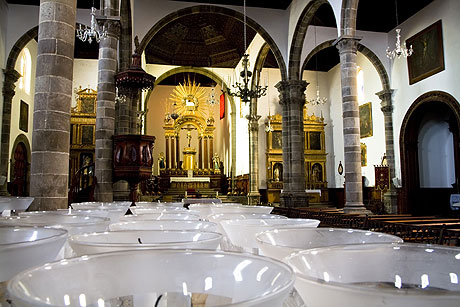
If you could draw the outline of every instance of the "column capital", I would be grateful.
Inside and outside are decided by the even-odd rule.
[[[362,38],[361,37],[345,35],[342,35],[333,42],[333,45],[338,49],[340,53],[347,52],[357,53],[357,47],[359,42]]]
[[[120,17],[118,16],[105,16],[101,15],[96,17],[98,25],[107,31],[107,35],[110,36],[114,37],[119,38],[121,33],[121,26]]]
[[[21,75],[16,70],[12,69],[3,69],[4,76],[5,78],[2,92],[5,98],[11,100],[12,98],[15,94],[15,82],[19,79]]]
[[[392,113],[393,111],[393,107],[392,98],[395,91],[396,90],[390,89],[388,90],[383,90],[379,92],[376,93],[376,94],[381,100],[381,109],[383,113]]]
[[[291,104],[295,103],[304,104],[305,102],[305,91],[309,83],[304,80],[289,80],[287,81],[282,81],[278,82],[275,86],[278,90],[280,94],[279,96],[280,104]]]

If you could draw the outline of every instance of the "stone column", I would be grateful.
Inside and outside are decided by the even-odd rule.
[[[54,210],[67,207],[68,202],[69,154],[70,132],[70,119],[72,90],[76,11],[76,0],[41,0],[40,5],[38,40],[37,71],[36,69],[32,141],[30,193],[35,199],[30,208],[32,210]]]
[[[259,123],[260,115],[256,115],[257,110],[255,106],[253,107],[257,102],[255,100],[251,100],[251,107],[250,105],[251,114],[246,117],[248,119],[249,141],[249,162],[250,166],[249,179],[249,186],[248,201],[249,205],[256,205],[260,204],[259,182],[258,169],[258,141]]]
[[[305,102],[305,97],[304,93],[308,84],[306,81],[298,80],[291,80],[287,81],[280,81],[276,86],[280,94],[280,103],[282,106],[282,137],[283,159],[283,189],[280,195],[281,205],[287,207],[303,207],[308,206],[308,197],[305,191],[305,164],[304,141],[303,114],[303,109]]]
[[[356,63],[357,51],[357,46],[360,39],[352,36],[342,36],[335,41],[336,46],[339,50],[341,67],[342,106],[343,114],[344,158],[346,195],[345,212],[366,212],[363,202],[362,178],[361,163],[360,134],[360,128],[359,109],[357,97],[357,67]]]
[[[99,201],[104,201],[109,202],[113,201],[113,180],[112,176],[113,170],[113,143],[112,138],[114,134],[115,126],[115,102],[116,90],[114,77],[117,72],[117,51],[120,28],[119,20],[113,20],[110,17],[119,15],[117,0],[105,0],[101,6],[103,15],[107,16],[98,23],[102,24],[107,32],[107,37],[101,39],[99,46],[98,77],[96,124],[96,151],[95,173],[98,183],[96,198]]]
[[[392,99],[394,90],[384,90],[375,94],[381,99],[381,109],[384,115],[385,141],[387,163],[388,163],[390,174],[390,184],[389,189],[384,195],[384,204],[385,212],[392,214],[397,214],[397,192],[395,187],[391,179],[396,176],[395,171],[395,159],[394,148],[393,125],[393,121],[392,116],[393,110]]]
[[[171,155],[171,168],[177,168],[179,163],[179,161],[176,161],[175,158],[176,158],[175,153],[175,139],[173,135],[170,139]]]
[[[11,112],[12,100],[15,94],[15,82],[19,79],[20,75],[17,71],[13,69],[14,70],[3,70],[4,74],[3,95],[3,108],[1,136],[0,170],[0,176],[4,176],[6,178],[4,184],[0,186],[0,195],[2,196],[9,195],[7,189],[9,158],[10,128],[11,130]]]

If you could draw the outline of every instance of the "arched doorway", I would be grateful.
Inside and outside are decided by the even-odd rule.
[[[13,154],[12,170],[11,177],[11,189],[10,193],[14,196],[24,196],[28,195],[27,183],[28,173],[28,164],[27,151],[26,147],[23,142],[19,142],[16,147]]]
[[[399,212],[407,212],[417,215],[439,215],[448,214],[450,210],[449,203],[450,194],[458,192],[458,181],[460,165],[459,148],[453,144],[458,144],[460,127],[460,105],[453,97],[446,93],[440,92],[430,92],[419,97],[412,105],[406,114],[401,128],[400,141],[402,182],[403,188],[402,200],[399,208]]]

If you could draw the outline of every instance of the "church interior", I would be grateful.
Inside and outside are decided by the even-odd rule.
[[[203,210],[198,204],[237,204],[261,209],[270,207],[271,214],[296,219],[315,219],[321,222],[318,230],[325,227],[353,228],[389,233],[407,241],[460,246],[460,87],[460,66],[455,48],[460,48],[460,2],[456,0],[288,0],[275,2],[256,0],[0,0],[0,119],[0,200],[15,197],[31,199],[27,211],[57,211],[71,207],[76,210],[78,203],[118,203],[183,204],[191,210]],[[216,306],[229,301],[216,297],[201,305],[199,295],[190,298],[192,306]],[[328,306],[306,300],[300,285],[296,283],[296,290],[309,306]],[[459,302],[459,288],[453,287],[453,306]],[[173,297],[163,306],[179,306]],[[2,303],[2,281],[0,277],[0,307]]]

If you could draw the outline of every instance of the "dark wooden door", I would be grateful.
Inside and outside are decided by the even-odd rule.
[[[13,181],[12,196],[26,196],[27,194],[26,187],[27,189],[27,173],[28,169],[27,152],[25,145],[23,143],[19,143],[16,148],[14,154],[13,177]]]

